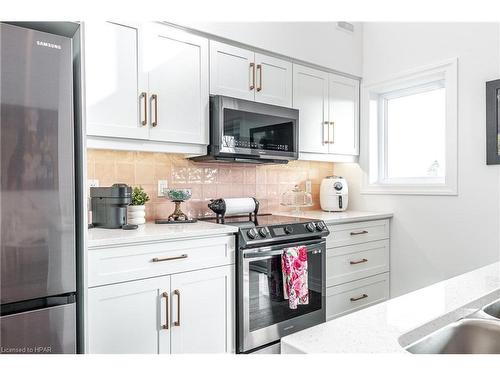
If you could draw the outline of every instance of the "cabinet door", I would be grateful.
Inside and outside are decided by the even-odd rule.
[[[147,78],[142,70],[141,47],[141,36],[142,30],[135,26],[124,25],[108,22],[90,22],[85,24],[85,78],[87,134],[99,136],[146,139],[149,135],[148,125],[144,122],[146,115],[145,111],[147,86]]]
[[[198,144],[208,144],[209,87],[208,82],[208,40],[165,25],[153,25],[148,27],[147,67],[148,71],[151,113],[150,118],[150,140]]]
[[[255,55],[256,75],[255,100],[259,102],[288,107],[292,107],[292,63],[287,61],[256,53]]]
[[[328,153],[329,148],[328,139],[328,73],[299,65],[293,64],[293,106],[299,110],[299,152],[322,153]]]
[[[221,95],[249,100],[254,100],[256,79],[255,62],[255,56],[254,52],[215,41],[210,41],[210,94],[217,95]]]
[[[171,343],[172,353],[225,353],[234,351],[234,288],[234,265],[214,268],[172,275],[172,320]]]
[[[123,354],[146,353],[150,354],[170,352],[170,337],[171,327],[167,329],[162,327],[166,322],[167,303],[163,293],[170,291],[170,276],[166,276],[93,288],[88,290],[88,347],[90,353],[114,353]]]
[[[336,154],[359,155],[359,81],[338,75],[330,74],[329,81],[329,105],[330,139],[331,140],[329,152]]]

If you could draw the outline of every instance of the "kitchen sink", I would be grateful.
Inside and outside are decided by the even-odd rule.
[[[490,304],[483,308],[483,312],[492,317],[497,318],[495,319],[500,319],[500,300],[499,300]]]
[[[466,318],[448,325],[434,332],[405,348],[408,352],[416,354],[500,354],[500,321],[495,320],[477,319],[468,319]],[[488,306],[484,309],[490,308],[491,316],[496,311],[497,317],[500,312],[500,300],[498,302]]]

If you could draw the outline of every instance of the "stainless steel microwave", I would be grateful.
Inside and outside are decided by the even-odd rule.
[[[298,138],[299,110],[223,96],[212,96],[210,100],[210,143],[208,147],[206,156],[193,157],[193,160],[202,161],[261,163],[286,163],[290,160],[296,160],[298,156]]]

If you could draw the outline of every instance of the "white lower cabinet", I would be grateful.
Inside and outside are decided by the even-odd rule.
[[[91,288],[88,293],[88,347],[90,353],[106,353],[125,354],[146,353],[150,354],[187,353],[227,353],[234,352],[234,288],[234,265],[230,265],[165,276]]]
[[[230,235],[208,237],[117,245],[105,245],[89,248],[88,265],[88,284],[86,310],[85,349],[89,353],[233,353],[235,349],[235,291],[234,236]]]
[[[88,292],[88,349],[89,353],[119,354],[170,353],[170,331],[163,329],[162,325],[166,323],[166,300],[162,297],[162,293],[170,291],[170,276],[166,276],[92,288]]]
[[[234,300],[233,296],[234,266],[225,266],[216,268],[171,275],[172,305],[171,353],[221,353],[234,352],[233,328],[234,322]]]
[[[390,242],[389,219],[342,224],[329,226],[330,234],[327,238],[326,291],[326,315],[327,321],[341,316],[389,299],[390,263]]]
[[[389,298],[389,272],[333,287],[327,289],[326,298],[327,296],[326,310],[327,320],[329,320],[367,307],[386,300]]]

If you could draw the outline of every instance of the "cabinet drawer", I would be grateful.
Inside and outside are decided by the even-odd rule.
[[[389,298],[389,272],[382,274],[334,287],[327,288],[326,295],[326,310],[327,320],[341,316],[383,301]]]
[[[327,250],[326,277],[326,286],[329,287],[390,271],[389,270],[389,240],[380,240],[356,245],[334,248]]]
[[[221,236],[210,238],[166,241],[157,243],[126,245],[118,247],[92,249],[88,251],[88,279],[89,287],[176,273],[211,267],[226,265],[234,263],[234,236]]]
[[[389,238],[389,219],[380,220],[334,225],[329,225],[330,234],[327,238],[327,248],[337,247],[362,243]]]

